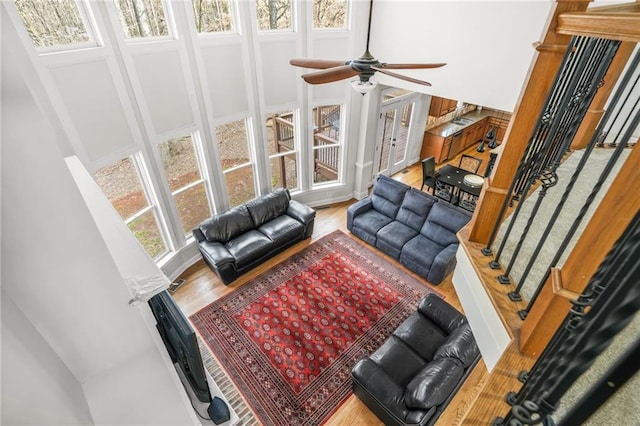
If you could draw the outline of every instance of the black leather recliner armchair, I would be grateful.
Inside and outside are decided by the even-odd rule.
[[[416,312],[397,328],[389,339],[371,355],[357,362],[352,371],[352,382],[354,394],[360,399],[387,425],[432,425],[453,397],[480,358],[480,353],[466,318],[437,295],[430,293],[422,299]]]

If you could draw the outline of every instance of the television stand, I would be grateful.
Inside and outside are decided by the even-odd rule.
[[[202,417],[209,418],[207,411],[210,403],[206,403],[199,401],[188,382],[181,369],[177,364],[173,364],[187,392],[192,404],[199,415],[198,417],[202,424],[208,426],[233,426],[239,424],[239,418],[210,375],[208,371],[205,371],[212,399],[217,396],[225,402],[230,412],[230,420],[226,422],[217,425],[212,421],[203,419]]]

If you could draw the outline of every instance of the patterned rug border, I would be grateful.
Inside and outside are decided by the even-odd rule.
[[[403,267],[384,258],[372,248],[361,243],[356,239],[340,230],[336,230],[324,236],[235,290],[202,308],[189,317],[198,334],[199,342],[208,355],[209,360],[205,360],[205,365],[225,396],[240,418],[240,425],[261,424],[260,414],[264,415],[266,419],[270,419],[269,415],[260,408],[260,403],[252,401],[252,398],[247,396],[235,378],[236,374],[225,367],[225,361],[232,370],[236,369],[231,359],[227,359],[224,352],[219,353],[224,359],[220,360],[218,354],[212,349],[209,341],[201,332],[199,328],[206,328],[197,317],[214,305],[221,306],[240,296],[240,303],[245,306],[276,288],[298,273],[303,259],[309,262],[309,256],[314,259],[322,253],[326,253],[330,247],[336,245],[343,250],[345,255],[363,262],[371,267],[373,273],[378,273],[392,280],[397,287],[404,290],[406,297],[417,292],[423,295],[432,292],[443,298],[445,296],[425,282],[405,271]],[[339,401],[328,410],[324,408],[319,409],[315,417],[320,417],[322,423],[329,419],[340,407],[352,393],[351,387],[333,396]],[[385,318],[384,326],[378,325],[385,331],[386,339],[398,325],[398,314],[403,314],[401,322],[408,316],[407,306],[399,304],[393,307],[398,310],[389,318]],[[371,338],[368,332],[360,336],[357,340]],[[212,335],[209,338],[214,345],[216,338]],[[349,354],[344,353],[339,356],[349,358]],[[245,387],[249,385],[242,378]],[[316,421],[304,424],[318,424]],[[350,350],[356,346],[355,340]],[[368,351],[376,348],[367,347]],[[222,381],[221,386],[216,377]],[[387,324],[390,320],[394,324]]]

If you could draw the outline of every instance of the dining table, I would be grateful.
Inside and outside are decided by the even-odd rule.
[[[453,204],[457,204],[460,189],[476,197],[480,195],[484,178],[481,176],[469,171],[450,164],[447,164],[439,169],[436,174],[436,186],[437,188],[437,181],[452,186],[453,190],[449,201]]]

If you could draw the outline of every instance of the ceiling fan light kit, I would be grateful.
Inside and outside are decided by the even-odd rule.
[[[352,80],[351,83],[352,88],[357,92],[363,95],[363,96],[368,93],[374,90],[377,85],[377,82],[373,81],[368,81],[364,82],[360,80]]]
[[[371,0],[370,5],[367,38],[365,51],[360,57],[353,60],[347,61],[320,59],[291,59],[290,64],[294,66],[322,70],[301,75],[308,84],[321,84],[333,82],[356,76],[360,78],[351,83],[354,90],[363,95],[372,91],[377,84],[369,79],[377,72],[396,78],[413,83],[426,86],[432,85],[428,82],[389,71],[389,69],[426,69],[442,67],[447,63],[401,64],[392,64],[382,63],[372,56],[369,49],[373,0]]]

